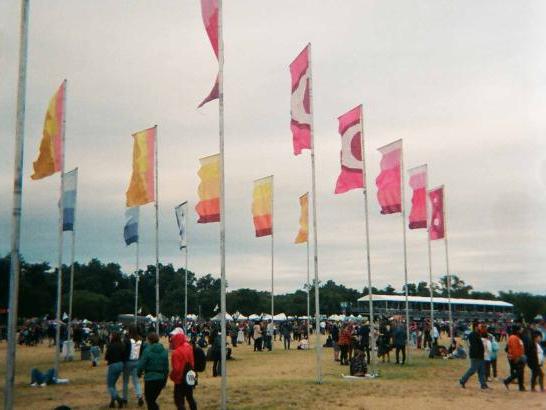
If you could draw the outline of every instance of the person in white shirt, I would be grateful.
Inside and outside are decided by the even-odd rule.
[[[482,341],[484,348],[485,373],[486,375],[490,375],[491,370],[492,350],[492,344],[490,340],[489,339],[487,334],[486,334],[482,336]],[[487,381],[490,382],[493,380],[487,376],[488,377]]]
[[[530,366],[532,371],[531,380],[531,390],[535,392],[537,381],[542,392],[544,392],[544,373],[542,368],[544,361],[544,352],[541,345],[542,336],[540,332],[536,331],[533,334],[533,343],[535,344],[536,354],[536,358],[530,357],[528,362]],[[531,353],[534,354],[534,351]]]
[[[127,352],[123,370],[123,393],[122,400],[124,405],[127,406],[128,398],[129,378],[131,378],[135,393],[139,406],[143,406],[144,402],[142,395],[142,391],[139,379],[137,373],[137,367],[141,351],[142,341],[135,326],[130,326],[125,339],[125,344]]]

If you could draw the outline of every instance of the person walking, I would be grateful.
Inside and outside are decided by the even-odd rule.
[[[524,382],[524,369],[527,359],[524,353],[524,344],[521,337],[523,330],[520,326],[517,325],[513,327],[513,332],[508,339],[506,350],[509,362],[510,370],[510,375],[504,380],[504,384],[507,390],[509,389],[509,385],[513,380],[517,379],[519,388],[519,391],[525,391]]]
[[[186,375],[189,370],[194,370],[195,365],[194,360],[194,355],[192,346],[188,342],[186,336],[183,334],[177,334],[173,336],[171,341],[173,349],[171,358],[172,368],[170,375],[170,379],[175,383],[174,392],[174,401],[175,405],[178,410],[185,410],[185,401],[186,399],[191,410],[196,410],[197,406],[193,396],[193,392],[195,385],[189,385],[186,379]]]
[[[469,349],[470,366],[469,368],[459,381],[462,388],[465,388],[467,382],[470,377],[477,372],[481,389],[488,389],[485,377],[484,347],[481,337],[481,332],[487,331],[476,322],[474,322],[472,328],[473,328],[472,332],[468,335]]]
[[[258,322],[254,324],[253,329],[254,349],[254,351],[262,351],[262,330],[260,325]]]
[[[344,325],[340,334],[338,342],[341,352],[340,361],[340,365],[349,365],[349,361],[348,356],[349,346],[351,342],[351,338],[352,334],[351,329],[349,325]]]
[[[139,360],[137,367],[137,373],[139,377],[144,373],[144,395],[148,410],[158,410],[160,406],[155,402],[166,384],[169,371],[168,352],[159,341],[159,336],[153,332],[148,334],[148,344],[144,347],[143,352]]]
[[[291,337],[292,329],[292,325],[290,321],[287,321],[282,324],[281,330],[283,341],[283,345],[285,350],[290,350]]]
[[[404,365],[406,360],[406,352],[407,336],[405,328],[400,321],[393,331],[393,340],[395,348],[396,364]],[[400,363],[400,351],[402,354],[402,360]]]
[[[532,343],[534,345],[531,350],[528,359],[528,363],[530,368],[532,372],[531,377],[531,389],[533,392],[536,391],[536,387],[537,381],[540,388],[541,392],[544,392],[544,374],[542,368],[543,363],[544,359],[544,353],[541,344],[542,334],[538,331],[534,331],[532,335],[533,339]]]
[[[138,361],[140,357],[142,342],[141,338],[135,326],[130,326],[125,342],[126,359],[124,364],[123,377],[123,396],[122,400],[125,406],[127,406],[128,400],[129,379],[131,379],[139,407],[142,407],[144,403],[142,396],[142,392],[140,383],[137,372]]]
[[[111,399],[109,408],[115,408],[117,403],[120,408],[123,407],[123,402],[121,397],[119,397],[116,387],[116,383],[123,371],[125,356],[125,346],[121,341],[119,334],[116,332],[112,332],[110,339],[110,343],[107,348],[105,356],[105,359],[108,365],[107,376],[107,386]]]
[[[222,347],[221,340],[221,332],[215,332],[213,333],[214,337],[212,343],[211,350],[213,362],[213,377],[221,376],[221,345]]]

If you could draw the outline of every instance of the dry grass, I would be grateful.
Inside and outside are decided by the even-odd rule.
[[[333,362],[332,349],[323,349],[322,363],[324,377],[322,385],[315,384],[315,351],[284,351],[278,342],[273,352],[254,353],[249,346],[244,345],[234,349],[235,360],[228,362],[229,409],[329,409],[336,408],[359,409],[468,409],[475,408],[496,410],[513,408],[546,409],[546,395],[539,393],[518,393],[514,387],[507,393],[500,382],[490,383],[493,390],[486,392],[479,391],[476,376],[468,382],[466,390],[462,390],[456,381],[466,369],[467,361],[427,360],[422,352],[412,352],[411,364],[403,367],[385,363],[380,366],[381,379],[349,381],[340,379],[341,372],[348,373],[348,368]],[[28,384],[30,367],[50,368],[53,358],[53,350],[44,346],[34,347],[18,347],[17,354],[16,409],[52,409],[58,405],[65,404],[75,409],[104,409],[109,401],[105,386],[106,366],[103,361],[98,368],[91,368],[89,362],[74,361],[62,364],[61,377],[70,379],[70,384],[65,385],[31,388]],[[208,363],[206,372],[201,374],[195,394],[200,409],[218,409],[220,379],[211,377],[211,369]],[[159,398],[162,409],[174,409],[172,397],[173,388],[170,382]],[[4,342],[0,346],[0,384],[4,384],[6,346]],[[503,353],[499,359],[499,376],[507,375],[506,361]],[[137,408],[131,387],[130,407]],[[3,401],[3,389],[0,395]]]

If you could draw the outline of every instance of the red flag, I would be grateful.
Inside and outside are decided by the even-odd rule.
[[[202,16],[203,20],[208,36],[217,59],[218,59],[219,48],[218,37],[219,32],[218,27],[218,4],[217,0],[201,0]],[[201,103],[198,107],[199,108],[205,104],[215,99],[219,98],[219,89],[218,78],[217,76],[214,86],[209,94]]]
[[[310,43],[305,48],[290,65],[291,81],[291,129],[293,137],[293,148],[295,156],[301,154],[302,149],[311,149],[311,118],[310,91],[309,89],[311,80],[310,76],[309,57],[309,53]]]
[[[445,227],[444,204],[444,190],[443,186],[433,189],[434,190],[429,191],[429,196],[431,203],[431,219],[430,223],[429,234],[430,240],[434,240],[443,239],[445,236]]]
[[[335,190],[335,194],[343,193],[350,190],[364,187],[363,176],[362,141],[362,106],[359,105],[338,118],[339,124],[338,130],[341,135],[342,142],[341,157],[341,172],[337,180]]]
[[[382,155],[381,164],[380,162],[381,171],[379,175],[376,179],[376,185],[378,189],[377,197],[381,208],[381,214],[388,214],[401,212],[402,207],[401,198],[401,166],[402,144],[402,140],[398,140],[394,142],[378,149]]]
[[[427,169],[427,165],[423,165],[409,170],[409,184],[413,191],[412,200],[412,207],[409,216],[409,229],[418,229],[427,227],[426,203]]]

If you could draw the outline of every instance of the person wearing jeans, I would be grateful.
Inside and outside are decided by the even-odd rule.
[[[129,379],[131,379],[139,406],[143,406],[142,392],[140,382],[137,373],[138,360],[139,360],[142,342],[135,326],[131,326],[129,329],[129,333],[125,341],[126,351],[126,360],[124,364],[123,377],[123,401],[124,405],[127,405],[128,399]]]
[[[169,371],[168,352],[159,341],[159,336],[153,332],[148,335],[148,345],[143,348],[143,352],[139,360],[137,368],[137,373],[139,377],[144,373],[144,394],[148,410],[158,410],[159,408],[156,401],[162,390],[165,387]]]
[[[125,345],[121,342],[119,334],[115,332],[111,333],[111,339],[105,355],[105,359],[108,363],[107,380],[107,385],[111,400],[109,407],[114,409],[116,401],[119,407],[123,407],[123,400],[120,398],[116,389],[116,383],[120,376],[123,372],[125,356]]]
[[[481,389],[488,389],[485,376],[484,347],[480,333],[486,333],[486,330],[484,326],[479,326],[476,321],[473,325],[473,331],[468,335],[469,349],[470,366],[469,368],[459,381],[462,388],[465,388],[466,383],[473,374],[477,373]]]

